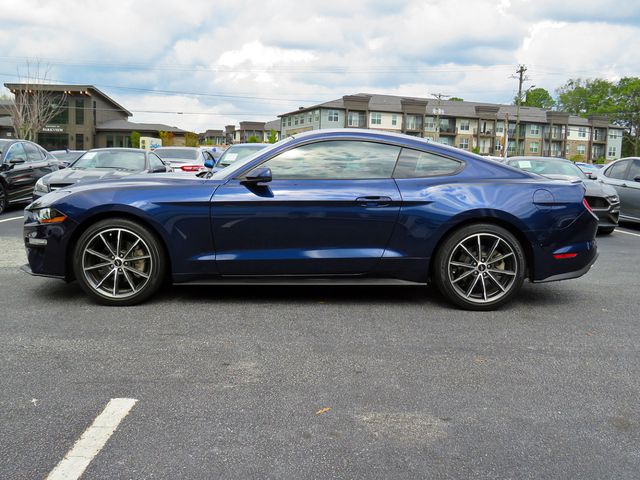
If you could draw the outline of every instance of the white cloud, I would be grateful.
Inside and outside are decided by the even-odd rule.
[[[258,3],[247,0],[191,1],[188,5],[162,0],[83,1],[4,0],[0,5],[2,53],[0,71],[7,82],[25,57],[39,57],[52,66],[51,76],[68,82],[93,83],[132,110],[194,111],[201,114],[135,114],[134,118],[176,125],[183,128],[202,130],[253,118],[266,121],[300,106],[333,99],[349,93],[373,92],[420,96],[440,91],[474,101],[511,102],[517,83],[510,77],[519,63],[527,64],[532,82],[553,91],[571,77],[616,77],[633,73],[640,61],[640,4],[597,0],[497,0],[351,0],[296,1],[264,0]],[[119,89],[117,87],[184,92],[173,96]]]

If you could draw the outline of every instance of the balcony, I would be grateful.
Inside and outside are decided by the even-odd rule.
[[[494,133],[492,129],[486,129],[478,131],[477,127],[473,129],[473,133],[474,135],[487,136],[494,136]]]
[[[439,133],[442,135],[451,135],[455,136],[456,135],[456,131],[455,126],[451,125],[440,125]]]

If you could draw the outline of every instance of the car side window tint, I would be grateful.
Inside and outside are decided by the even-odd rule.
[[[26,152],[27,157],[27,161],[31,162],[35,162],[42,161],[43,157],[41,153],[35,145],[24,142],[23,146]]]
[[[323,141],[294,148],[274,157],[262,165],[271,169],[273,179],[360,179],[391,178],[401,147],[371,142],[357,141]]]
[[[630,167],[627,175],[627,179],[632,181],[636,179],[634,178],[640,177],[640,160],[634,160]]]
[[[149,166],[150,170],[154,170],[154,169],[162,167],[162,168],[166,168],[165,164],[156,154],[150,153],[149,156]]]
[[[609,167],[605,173],[606,176],[610,178],[624,180],[629,161],[620,161]]]
[[[26,161],[27,159],[26,153],[22,144],[23,143],[14,143],[9,149],[6,154],[5,159],[6,163],[12,160],[22,159],[20,160]]]
[[[396,178],[416,178],[437,176],[450,175],[455,173],[460,170],[463,166],[462,162],[431,153],[411,149],[403,148],[397,165],[393,175]]]

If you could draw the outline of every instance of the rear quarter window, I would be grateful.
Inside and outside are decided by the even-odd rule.
[[[420,151],[411,149],[403,148],[394,172],[394,178],[416,178],[440,176],[452,175],[460,171],[464,166],[463,162],[428,152]]]

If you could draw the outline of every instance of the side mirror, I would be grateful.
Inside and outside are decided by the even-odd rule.
[[[204,166],[209,169],[210,169],[214,168],[214,164],[215,164],[214,160],[210,159],[206,159],[204,163]]]
[[[640,182],[640,174],[638,177],[637,175],[634,179],[635,182]]]
[[[260,166],[253,169],[249,172],[246,175],[242,180],[241,183],[256,184],[263,183],[267,183],[272,181],[272,174],[271,169],[267,167]]]
[[[164,173],[168,171],[166,166],[158,166],[149,170],[149,173]]]
[[[58,169],[63,169],[68,168],[71,163],[72,162],[67,161],[63,161],[58,163]]]
[[[586,172],[586,175],[588,179],[595,180],[597,179],[597,177],[594,173],[590,172]]]

